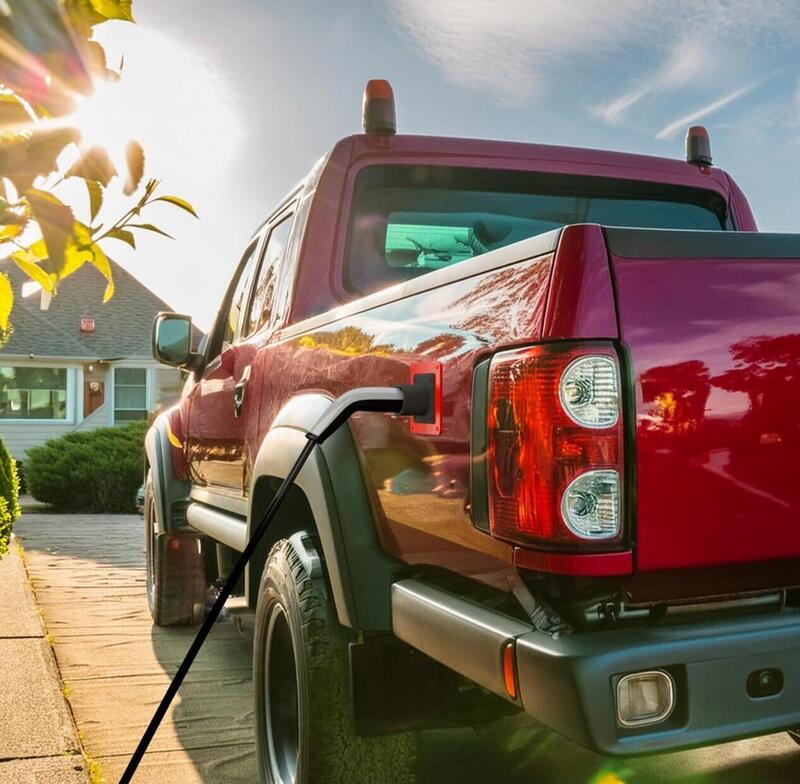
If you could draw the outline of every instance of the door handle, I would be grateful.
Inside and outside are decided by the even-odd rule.
[[[247,366],[244,370],[241,378],[234,387],[234,393],[233,397],[234,401],[234,416],[239,419],[244,404],[246,388],[251,372],[251,366]]]

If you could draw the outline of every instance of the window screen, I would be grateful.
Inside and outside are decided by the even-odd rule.
[[[146,420],[148,415],[147,396],[147,370],[143,368],[115,368],[114,373],[114,423],[123,423],[138,420]]]
[[[398,282],[475,257],[492,250],[569,224],[582,223],[635,227],[724,230],[727,212],[723,198],[714,192],[678,186],[602,178],[455,167],[394,165],[369,167],[361,172],[356,182],[345,261],[346,284],[356,292],[367,293]]]

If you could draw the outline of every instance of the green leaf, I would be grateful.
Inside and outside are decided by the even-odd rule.
[[[79,134],[74,128],[54,127],[44,126],[34,130],[16,133],[0,129],[0,172],[14,183],[17,190],[21,192],[31,187],[37,177],[46,175],[58,169],[58,158],[64,149],[79,138]]]
[[[30,205],[33,217],[37,222],[42,233],[42,238],[48,260],[49,272],[60,274],[65,263],[65,252],[73,234],[75,220],[71,209],[52,194],[48,192],[35,189],[30,189],[24,194]]]
[[[40,285],[46,292],[53,293],[55,286],[55,275],[50,275],[40,266],[39,261],[35,255],[25,250],[20,250],[11,255],[12,259],[26,275]]]
[[[48,258],[48,253],[46,244],[43,239],[40,239],[30,245],[27,250],[35,256],[39,260],[43,260]]]
[[[85,180],[86,185],[89,196],[90,206],[90,219],[93,223],[103,205],[103,190],[100,184],[93,180]]]
[[[13,224],[1,227],[0,228],[0,242],[8,240],[18,235],[22,230],[22,226]]]
[[[97,182],[106,187],[110,181],[117,173],[107,150],[97,145],[84,152],[81,156],[66,172],[65,177],[78,177]]]
[[[23,102],[14,93],[0,93],[0,128],[7,130],[15,130],[30,125],[33,118]]]
[[[197,218],[199,217],[195,210],[189,202],[179,197],[171,195],[167,195],[163,196],[160,196],[152,200],[153,203],[160,201],[166,202],[174,205],[184,210]]]
[[[91,5],[95,11],[103,16],[107,19],[113,19],[133,22],[132,9],[132,0],[90,0]]]
[[[14,297],[12,288],[8,278],[5,274],[0,274],[0,329],[7,330],[9,325],[9,319],[13,306]]]
[[[136,248],[135,239],[132,232],[121,228],[117,228],[109,231],[106,236],[112,238],[120,240],[127,243],[129,245],[134,249]]]
[[[87,262],[92,260],[92,252],[87,248],[71,244],[65,249],[64,263],[59,273],[58,278],[63,279],[72,274],[83,266]]]
[[[140,184],[144,173],[145,161],[144,151],[140,143],[132,139],[126,146],[126,160],[128,172],[125,185],[123,190],[124,194],[130,196],[136,191]]]
[[[108,302],[114,295],[115,288],[109,259],[102,250],[96,243],[92,243],[91,249],[92,253],[91,264],[103,275],[107,282],[103,297],[103,303]]]
[[[171,239],[174,239],[174,237],[163,230],[152,224],[148,223],[138,224],[129,223],[126,225],[130,228],[136,228],[156,233]]]

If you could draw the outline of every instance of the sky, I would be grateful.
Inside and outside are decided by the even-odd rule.
[[[730,172],[747,194],[762,231],[800,231],[800,12],[799,0],[668,0],[293,0],[133,0],[137,26],[111,22],[97,29],[114,65],[125,54],[122,84],[106,102],[105,123],[144,142],[149,176],[160,177],[163,190],[189,199],[199,211],[199,221],[166,206],[156,207],[150,217],[177,238],[173,242],[156,236],[141,237],[137,253],[117,242],[112,256],[178,311],[191,313],[200,326],[207,329],[249,236],[274,205],[340,137],[360,131],[361,96],[367,78],[389,78],[395,90],[400,132],[564,144],[682,158],[685,129],[696,122],[709,127],[715,163]]]

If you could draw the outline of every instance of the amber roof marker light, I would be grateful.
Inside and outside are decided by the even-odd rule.
[[[712,166],[712,160],[710,140],[708,131],[705,127],[697,125],[698,126],[692,126],[688,129],[685,142],[686,148],[686,161],[693,164],[703,166]]]
[[[391,85],[386,79],[369,79],[364,90],[362,112],[362,121],[364,132],[370,134],[393,135],[397,130],[396,114],[394,93]]]

